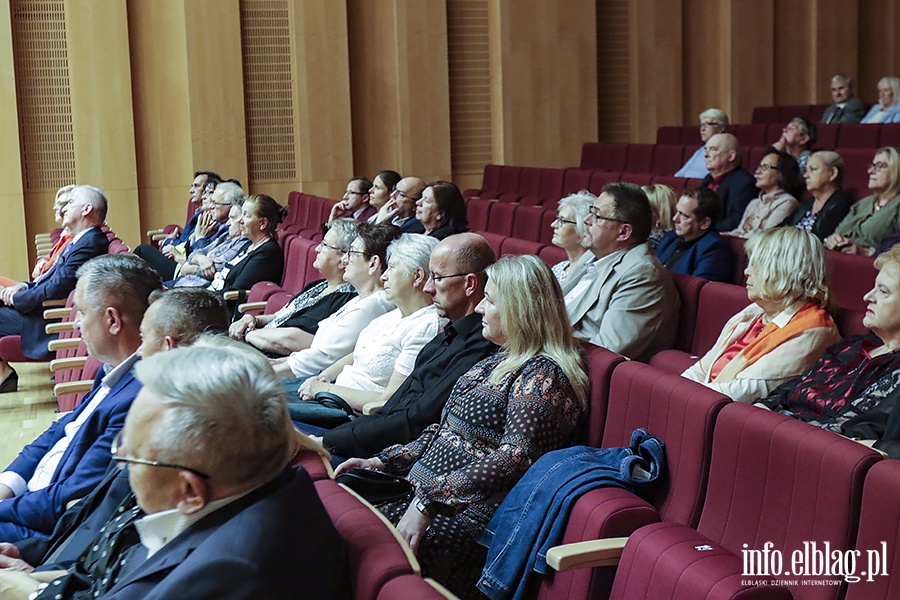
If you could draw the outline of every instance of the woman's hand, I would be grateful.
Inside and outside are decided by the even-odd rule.
[[[329,383],[328,379],[320,374],[320,375],[308,378],[307,380],[302,383],[299,389],[299,395],[300,399],[306,401],[313,400],[316,394],[322,391],[326,391],[326,385]]]
[[[872,256],[875,249],[863,246],[860,246],[849,241],[848,243],[839,247],[840,251],[847,254],[854,254],[868,256]]]
[[[360,468],[368,470],[384,470],[385,466],[383,462],[377,457],[367,459],[355,458],[348,459],[336,467],[334,474],[336,476],[341,474],[352,468]]]
[[[211,281],[215,277],[216,271],[216,261],[204,255],[199,255],[197,261],[199,273],[206,279]]]
[[[242,340],[246,337],[246,332],[255,329],[256,316],[248,314],[230,325],[228,330],[229,336],[237,340]]]
[[[408,543],[413,553],[417,554],[418,547],[427,530],[431,523],[431,518],[423,513],[416,507],[415,502],[412,502],[398,524],[397,529],[402,538]]]
[[[852,243],[852,242],[840,234],[836,233],[832,233],[832,234],[826,237],[824,241],[826,248],[833,250],[838,250]]]

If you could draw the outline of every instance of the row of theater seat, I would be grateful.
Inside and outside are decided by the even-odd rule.
[[[765,106],[755,107],[752,113],[751,123],[785,123],[789,120],[795,117],[802,117],[807,118],[817,123],[821,120],[830,104],[815,104],[811,105],[793,105]]]
[[[817,126],[818,134],[814,149],[821,150],[841,150],[847,148],[876,149],[880,147],[900,145],[900,123],[874,124],[846,123],[848,124],[821,124]],[[726,126],[726,132],[734,134],[743,146],[769,146],[781,137],[783,127],[791,120],[787,118],[782,122],[743,124],[734,124]],[[656,144],[679,144],[699,146],[701,142],[697,125],[685,125],[681,126],[661,126],[657,131]]]

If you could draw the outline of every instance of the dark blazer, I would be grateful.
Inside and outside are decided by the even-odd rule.
[[[754,176],[741,166],[725,174],[716,192],[722,201],[722,210],[715,229],[720,232],[733,230],[738,226],[749,202],[759,195],[759,191],[756,187]],[[700,184],[705,187],[709,187],[713,179],[711,175],[707,175]]]
[[[223,291],[238,290],[248,290],[255,284],[261,281],[268,281],[279,283],[282,277],[284,264],[284,256],[281,248],[276,240],[269,240],[253,251],[241,262],[231,267],[225,278]]]
[[[450,325],[430,342],[424,346],[417,357],[414,369],[383,407],[369,415],[364,415],[323,433],[323,441],[326,447],[333,449],[336,455],[344,457],[368,457],[391,445],[407,443],[417,438],[427,426],[440,420],[440,415],[453,387],[459,378],[479,361],[496,351],[497,347],[483,337],[480,314],[472,313]]]
[[[716,231],[709,231],[697,239],[688,251],[681,256],[669,269],[670,271],[694,276],[713,281],[729,282],[734,269],[734,255],[727,241]],[[678,237],[675,231],[669,231],[663,237],[656,250],[657,256],[662,264],[676,249],[676,244]]]
[[[821,122],[825,124],[850,123],[859,123],[868,111],[867,105],[857,97],[853,97],[845,103],[844,108],[839,108],[837,104],[830,105],[824,113]]]
[[[849,211],[854,201],[842,190],[838,190],[831,195],[817,215],[811,232],[822,241],[833,232]],[[815,199],[811,197],[802,201],[798,208],[780,225],[785,226],[796,226],[811,209]]]
[[[49,535],[65,511],[68,503],[75,499],[82,498],[92,491],[102,479],[111,460],[110,448],[113,440],[123,426],[126,414],[142,385],[134,378],[133,369],[123,375],[82,425],[63,455],[52,477],[50,485],[42,490],[30,491],[0,503],[0,537],[5,536],[11,523],[30,529],[35,534]],[[43,456],[65,435],[65,427],[79,416],[97,392],[104,374],[101,369],[95,380],[93,388],[74,411],[55,422],[33,442],[25,448],[6,470],[18,473],[26,481],[30,479]],[[26,536],[20,536],[15,539],[4,539],[0,541],[18,541]]]
[[[452,235],[466,231],[465,227],[461,229],[449,223],[438,227],[426,235],[437,239],[442,240]]]
[[[13,307],[25,317],[21,333],[22,352],[29,358],[41,360],[48,356],[47,343],[56,338],[56,334],[46,334],[45,329],[46,322],[43,317],[43,302],[52,299],[65,299],[76,286],[76,273],[79,267],[89,260],[108,251],[109,241],[105,233],[98,227],[93,227],[85,232],[77,241],[67,247],[48,271],[36,281],[27,283],[28,287],[13,296]]]
[[[188,220],[179,235],[174,238],[163,240],[160,244],[161,247],[171,244],[177,245],[188,242],[189,239],[196,227],[199,218],[203,213],[204,211],[198,208]]]
[[[323,506],[307,473],[301,469],[288,468],[272,481],[245,496],[205,517],[175,538],[154,555],[128,573],[103,597],[112,600],[145,600],[177,598],[183,600],[216,598],[266,600],[293,599],[298,597],[343,600],[351,598],[346,547]]]
[[[188,252],[204,249],[223,238],[229,238],[229,226],[225,223],[220,223],[209,237],[199,237],[189,244]]]
[[[418,233],[422,234],[425,233],[425,229],[421,222],[414,217],[412,217],[403,223],[400,227],[403,233]]]

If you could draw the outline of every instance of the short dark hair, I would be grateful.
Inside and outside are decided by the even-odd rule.
[[[163,336],[168,336],[174,339],[176,346],[192,344],[202,333],[223,333],[228,329],[229,320],[224,301],[221,296],[201,287],[185,287],[181,288],[154,290],[149,297],[149,304],[160,302],[157,312],[159,333]]]
[[[438,210],[445,215],[439,226],[449,225],[453,233],[465,232],[468,228],[466,204],[461,192],[455,184],[447,181],[435,181],[425,186],[431,188]]]
[[[376,178],[380,178],[387,188],[389,192],[393,192],[397,184],[402,178],[400,174],[392,170],[383,170],[376,175]]]
[[[696,200],[697,204],[693,212],[696,219],[700,221],[709,218],[711,223],[710,227],[711,231],[717,223],[722,207],[722,202],[718,195],[707,187],[687,188],[682,195]]]
[[[220,182],[222,179],[220,175],[214,172],[210,171],[198,171],[194,173],[194,178],[195,178],[201,175],[205,175],[208,180],[212,179]]]
[[[458,273],[472,273],[476,275],[482,290],[488,278],[485,270],[497,260],[494,250],[483,236],[473,233],[466,233],[467,236],[473,236],[470,243],[460,244],[452,255]]]
[[[770,146],[766,151],[762,158],[771,155],[777,155],[777,168],[781,176],[781,186],[784,190],[795,198],[799,198],[803,191],[805,184],[797,160],[792,155],[785,151],[780,151]]]
[[[360,187],[363,189],[359,193],[364,195],[368,194],[373,184],[371,180],[366,177],[362,176],[354,176],[349,182],[356,182],[358,181],[363,183]]]
[[[135,327],[139,327],[140,322],[149,304],[149,296],[155,290],[162,288],[162,278],[145,261],[133,255],[125,254],[106,254],[94,258],[81,265],[75,274],[80,281],[84,281],[83,286],[93,309],[102,310],[108,306],[113,306],[133,323]]]
[[[808,118],[802,117],[796,117],[791,120],[801,126],[801,132],[808,136],[808,142],[804,145],[804,149],[810,150],[816,142],[818,133],[816,124]]]
[[[372,256],[378,256],[380,260],[382,272],[387,269],[387,249],[391,242],[400,237],[402,233],[401,228],[389,223],[384,223],[374,224],[366,222],[361,222],[357,231],[357,236],[363,241],[364,249],[367,255]]]
[[[615,201],[615,207],[613,213],[613,217],[631,225],[632,229],[631,239],[634,244],[644,243],[648,239],[652,228],[653,218],[652,206],[645,192],[638,186],[632,183],[622,182],[615,182],[604,185],[601,193],[608,193]]]

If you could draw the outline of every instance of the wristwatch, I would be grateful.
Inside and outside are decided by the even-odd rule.
[[[420,499],[417,498],[414,504],[417,510],[427,517],[433,519],[435,515],[433,511],[429,509],[427,505]]]

